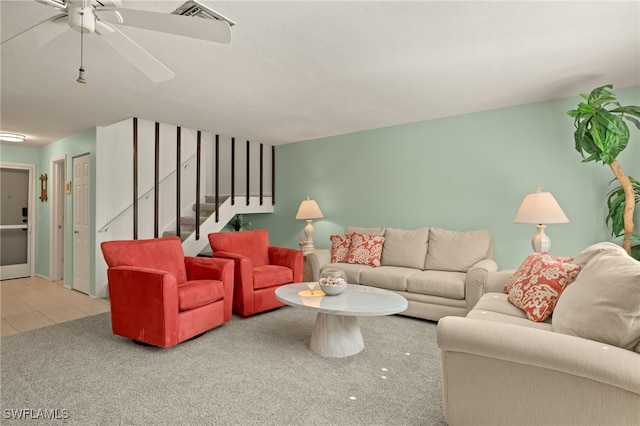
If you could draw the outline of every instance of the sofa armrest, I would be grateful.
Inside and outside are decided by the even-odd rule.
[[[467,305],[467,312],[471,310],[486,291],[486,282],[489,273],[496,271],[498,267],[496,262],[492,259],[483,259],[471,267],[468,271],[465,277],[465,297]]]
[[[312,271],[312,277],[313,281],[318,281],[321,267],[331,262],[331,253],[329,249],[318,249],[320,250],[315,250],[307,254],[307,260]]]
[[[282,247],[270,246],[268,249],[270,264],[274,265],[283,266],[289,268],[293,271],[293,282],[301,282],[303,273],[303,255],[301,251],[295,249]]]
[[[578,376],[623,389],[638,395],[640,403],[640,353],[591,340],[555,332],[505,323],[450,316],[442,319],[438,322],[437,337],[438,345],[443,352],[456,352],[497,359],[502,361],[544,368],[571,375]]]
[[[509,270],[495,271],[489,272],[486,278],[485,289],[485,293],[493,292],[504,293],[504,288],[510,278],[516,270],[510,269]]]
[[[445,416],[449,424],[517,424],[526,419],[529,424],[636,424],[640,414],[640,354],[635,352],[586,339],[554,332],[510,324],[459,317],[444,317],[438,324],[437,341],[442,353],[443,387]]]

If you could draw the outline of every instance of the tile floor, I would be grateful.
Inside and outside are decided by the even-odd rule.
[[[93,299],[86,295],[77,291],[64,288],[62,281],[52,282],[40,277],[32,277],[0,281],[0,316],[1,320],[0,331],[0,336],[5,336],[105,312],[109,312],[109,302],[105,299]]]

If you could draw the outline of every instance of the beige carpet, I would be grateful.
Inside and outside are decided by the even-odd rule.
[[[354,356],[340,359],[324,359],[310,351],[308,344],[315,314],[301,309],[287,307],[246,319],[238,318],[193,340],[169,349],[139,346],[126,339],[111,334],[109,314],[102,314],[0,339],[2,424],[24,424],[25,420],[13,420],[20,415],[28,418],[54,416],[59,420],[31,424],[120,425],[164,424],[269,425],[443,425],[440,356],[435,340],[436,325],[432,322],[399,316],[359,318],[366,349]]]

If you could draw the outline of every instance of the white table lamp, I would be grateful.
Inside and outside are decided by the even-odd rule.
[[[296,215],[296,219],[306,220],[307,224],[304,229],[305,239],[302,249],[304,253],[306,253],[315,250],[313,239],[314,228],[312,224],[312,219],[322,218],[324,217],[316,201],[307,197],[307,199],[302,201]]]
[[[567,217],[551,193],[547,192],[543,192],[541,187],[537,186],[534,193],[527,194],[523,200],[517,213],[514,219],[514,223],[536,224],[537,232],[531,240],[533,250],[537,252],[548,252],[551,245],[551,239],[544,233],[545,224],[562,223],[568,223],[569,221]]]

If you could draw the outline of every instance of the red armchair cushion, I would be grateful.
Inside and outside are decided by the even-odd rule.
[[[179,237],[162,238],[145,240],[110,241],[102,244],[108,246],[109,250],[103,250],[103,254],[106,262],[109,267],[121,266],[133,266],[141,268],[147,268],[165,271],[170,273],[175,277],[177,282],[181,283],[187,280],[186,271],[184,261],[184,253]]]
[[[268,234],[267,230],[251,230],[253,231],[229,232],[225,232],[210,234],[209,239],[211,247],[214,253],[217,251],[223,251],[241,255],[250,259],[255,267],[269,264],[268,247],[269,249]]]
[[[224,287],[221,281],[211,280],[197,280],[195,281],[189,281],[179,284],[178,285],[178,307],[180,311],[183,311],[192,309],[209,304],[224,298]]]
[[[253,269],[253,276],[254,274],[253,285],[254,289],[258,289],[271,287],[286,284],[293,282],[293,273],[292,269],[286,267],[274,265],[262,265],[264,266],[257,267]]]

